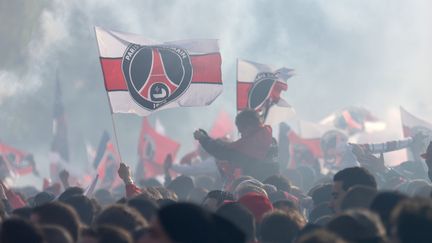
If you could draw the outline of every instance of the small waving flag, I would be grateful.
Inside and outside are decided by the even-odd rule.
[[[238,59],[237,62],[237,110],[240,111],[246,109],[253,109],[259,112],[264,119],[268,124],[281,122],[286,120],[294,115],[294,111],[290,105],[281,97],[281,93],[289,88],[288,87],[287,80],[294,75],[294,70],[285,67],[279,68],[275,68],[269,65],[261,64],[249,61]],[[275,111],[271,112],[273,108]]]
[[[165,159],[167,155],[171,154],[174,159],[180,147],[180,144],[168,137],[157,132],[150,124],[148,120],[144,118],[142,123],[142,127],[139,139],[138,146],[138,153],[139,161],[136,170],[135,176],[136,180],[154,177],[158,175],[163,174],[163,164]]]
[[[97,27],[95,28],[105,86],[110,101],[112,113],[134,113],[138,115],[145,116],[157,110],[178,107],[203,106],[211,104],[222,93],[221,57],[217,40],[211,39],[189,40],[165,42],[156,42],[137,35],[111,31]]]

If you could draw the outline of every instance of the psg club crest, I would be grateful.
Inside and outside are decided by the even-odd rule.
[[[134,101],[142,107],[149,110],[155,110],[166,104],[177,99],[187,90],[191,83],[193,70],[190,57],[186,50],[177,47],[163,46],[142,46],[135,44],[130,44],[127,48],[123,56],[122,63],[122,70],[127,83],[128,90]]]
[[[249,108],[256,110],[257,110],[261,109],[268,99],[270,97],[272,89],[275,83],[276,81],[277,83],[278,78],[275,73],[267,72],[260,72],[262,73],[258,73],[254,81],[254,83],[252,87],[249,92],[248,98],[248,102]]]

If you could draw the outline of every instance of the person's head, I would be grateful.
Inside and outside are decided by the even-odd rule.
[[[371,210],[379,215],[382,221],[386,228],[388,233],[390,233],[390,217],[391,213],[396,206],[402,201],[408,198],[407,196],[398,192],[394,191],[389,191],[385,192],[379,192],[375,197],[371,203],[370,207],[370,211]]]
[[[82,188],[78,187],[69,187],[62,193],[60,195],[58,199],[59,201],[63,202],[69,198],[73,196],[79,195],[83,195],[84,194],[84,190]]]
[[[163,197],[159,190],[155,187],[147,187],[144,189],[142,189],[142,194],[141,192],[140,196],[145,198],[149,200],[156,201],[163,198]]]
[[[21,207],[23,208],[18,208],[13,210],[12,213],[12,215],[23,219],[30,220],[31,212],[32,212],[32,208],[30,207]]]
[[[235,179],[234,180],[231,184],[230,189],[231,192],[235,192],[234,191],[239,184],[244,181],[254,179],[252,176],[241,176]]]
[[[351,167],[342,170],[336,173],[333,178],[332,195],[332,199],[329,206],[336,212],[340,212],[341,203],[347,192],[350,188],[357,185],[361,185],[371,187],[375,189],[377,188],[377,184],[373,176],[367,169],[360,167]]]
[[[245,195],[249,193],[255,193],[260,194],[267,197],[268,196],[266,191],[263,189],[264,185],[260,182],[258,180],[252,179],[254,180],[247,180],[240,183],[235,189],[233,194],[235,199],[238,199]]]
[[[102,225],[97,227],[92,228],[84,229],[81,236],[81,243],[103,243],[107,242],[114,243],[134,243],[130,233],[122,228],[116,227],[109,225]]]
[[[392,235],[394,238],[394,240],[400,243],[405,243],[412,242],[421,243],[432,242],[432,202],[430,199],[415,198],[411,199],[407,199],[399,203],[393,211],[392,210],[391,217]]]
[[[327,202],[326,202],[319,204],[314,206],[314,207],[310,212],[308,218],[310,223],[315,223],[320,219],[323,217],[332,215],[334,213],[329,207]]]
[[[103,189],[99,189],[95,191],[94,196],[94,197],[98,203],[102,206],[106,206],[111,204],[115,201],[112,195],[109,190]]]
[[[199,243],[204,243],[213,242],[215,232],[211,214],[200,207],[199,206],[187,203],[177,203],[161,208],[158,212],[156,220],[153,222],[149,231],[147,243],[172,243],[176,242]]]
[[[90,199],[83,195],[76,195],[65,199],[64,203],[71,206],[78,214],[82,223],[86,225],[91,225],[94,215],[95,212],[93,204]]]
[[[72,243],[74,242],[71,235],[70,236],[69,232],[62,227],[55,225],[45,225],[41,227],[45,241],[45,243]]]
[[[302,215],[297,211],[294,210],[289,213],[287,213],[280,211],[274,211],[267,214],[263,217],[260,227],[259,237],[262,243],[279,243],[292,242],[299,231],[305,226],[306,222]]]
[[[262,121],[257,112],[251,109],[247,109],[242,111],[236,116],[235,123],[237,127],[239,133],[243,136],[256,129],[262,125]]]
[[[33,208],[31,216],[31,221],[38,224],[45,225],[55,225],[60,226],[67,230],[75,242],[78,238],[79,226],[80,226],[79,221],[79,217],[74,209],[70,206],[60,202],[52,202]]]
[[[332,197],[332,185],[331,183],[327,183],[325,184],[320,184],[316,186],[309,191],[309,195],[312,199],[315,206],[316,205],[326,202],[330,202]]]
[[[332,219],[327,225],[326,228],[334,233],[339,235],[346,240],[350,242],[359,243],[381,243],[386,242],[386,233],[385,229],[380,220],[378,215],[375,214],[370,211],[362,209],[356,210],[349,210],[340,214]]]
[[[302,236],[298,238],[295,242],[298,243],[347,243],[346,241],[341,238],[337,235],[331,232],[324,229],[317,229]]]
[[[194,183],[192,179],[192,178],[182,175],[177,177],[167,186],[168,189],[173,191],[176,193],[180,200],[186,200],[188,195],[190,192],[194,187]]]
[[[245,243],[246,241],[246,234],[238,227],[233,223],[227,219],[223,217],[213,213],[212,218],[215,230],[215,237],[213,241],[213,242],[234,243]]]
[[[261,220],[264,214],[268,212],[273,210],[273,206],[270,201],[267,197],[261,194],[253,193],[248,193],[241,197],[238,201],[238,202],[244,206],[254,215],[256,222],[261,222]]]
[[[245,207],[239,203],[235,202],[231,202],[223,205],[216,211],[216,214],[226,219],[232,223],[240,229],[246,236],[246,241],[253,241],[255,238],[255,222],[253,214]]]
[[[288,200],[278,200],[280,201],[273,202],[273,205],[274,209],[277,209],[281,211],[285,211],[296,210],[298,211],[299,209],[298,205],[292,201]]]
[[[341,210],[344,211],[344,210],[360,208],[368,209],[370,205],[377,193],[377,190],[373,188],[367,186],[363,186],[357,185],[359,186],[354,186],[350,188],[344,197],[341,203]]]
[[[127,205],[135,209],[149,222],[151,221],[156,214],[158,209],[158,207],[157,203],[153,202],[153,201],[138,197],[136,197],[129,200],[128,199]]]
[[[34,199],[33,200],[33,206],[39,206],[50,202],[54,200],[55,198],[56,197],[52,194],[48,192],[43,191],[35,195]]]
[[[112,205],[103,210],[100,215],[97,216],[94,222],[95,226],[105,225],[109,225],[121,228],[131,233],[135,230],[139,228],[147,226],[147,222],[143,216],[139,212],[133,208],[125,205],[115,204],[117,205]]]
[[[233,201],[234,199],[233,195],[229,192],[218,190],[214,190],[209,192],[208,193],[202,202],[202,206],[212,211],[214,211],[221,206],[223,202],[227,200],[229,201]]]
[[[282,175],[272,175],[263,181],[264,184],[270,184],[276,186],[277,190],[280,191],[290,192],[291,188],[291,184],[289,180],[286,176]]]
[[[42,243],[44,242],[42,233],[38,227],[32,224],[28,221],[23,219],[15,218],[11,218],[4,221],[1,226],[0,235],[0,242],[5,243],[19,243],[23,242],[30,243]]]

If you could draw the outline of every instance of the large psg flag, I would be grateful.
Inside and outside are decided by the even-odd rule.
[[[211,39],[174,41],[161,43],[149,40],[141,36],[111,31],[95,27],[100,56],[100,60],[106,88],[111,105],[112,113],[133,113],[145,116],[156,110],[178,107],[203,106],[212,103],[222,91],[221,57],[217,40]]]
[[[294,70],[285,67],[279,68],[275,68],[269,65],[261,64],[249,61],[238,59],[237,64],[237,110],[240,111],[246,109],[253,109],[261,113],[266,120],[271,117],[275,122],[270,123],[282,122],[294,114],[292,108],[285,100],[281,98],[281,92],[288,89],[287,79],[294,75]],[[275,113],[270,111],[275,108]]]

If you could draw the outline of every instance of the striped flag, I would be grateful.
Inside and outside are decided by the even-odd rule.
[[[221,57],[217,40],[211,39],[175,41],[167,42],[156,42],[137,35],[110,31],[99,27],[95,28],[105,86],[110,101],[112,113],[133,113],[145,116],[157,110],[178,107],[203,106],[211,104],[222,92]]]
[[[421,132],[424,136],[425,135],[432,137],[432,123],[430,123],[422,119],[417,117],[410,113],[402,107],[400,107],[401,120],[402,124],[403,132],[404,137],[414,137],[417,133]]]
[[[259,112],[266,122],[268,124],[276,124],[285,121],[293,116],[295,113],[292,107],[281,97],[281,93],[288,89],[287,79],[288,79],[294,75],[294,70],[284,67],[280,68],[276,68],[269,65],[238,59],[237,62],[237,110],[240,111],[246,109],[253,109]]]

